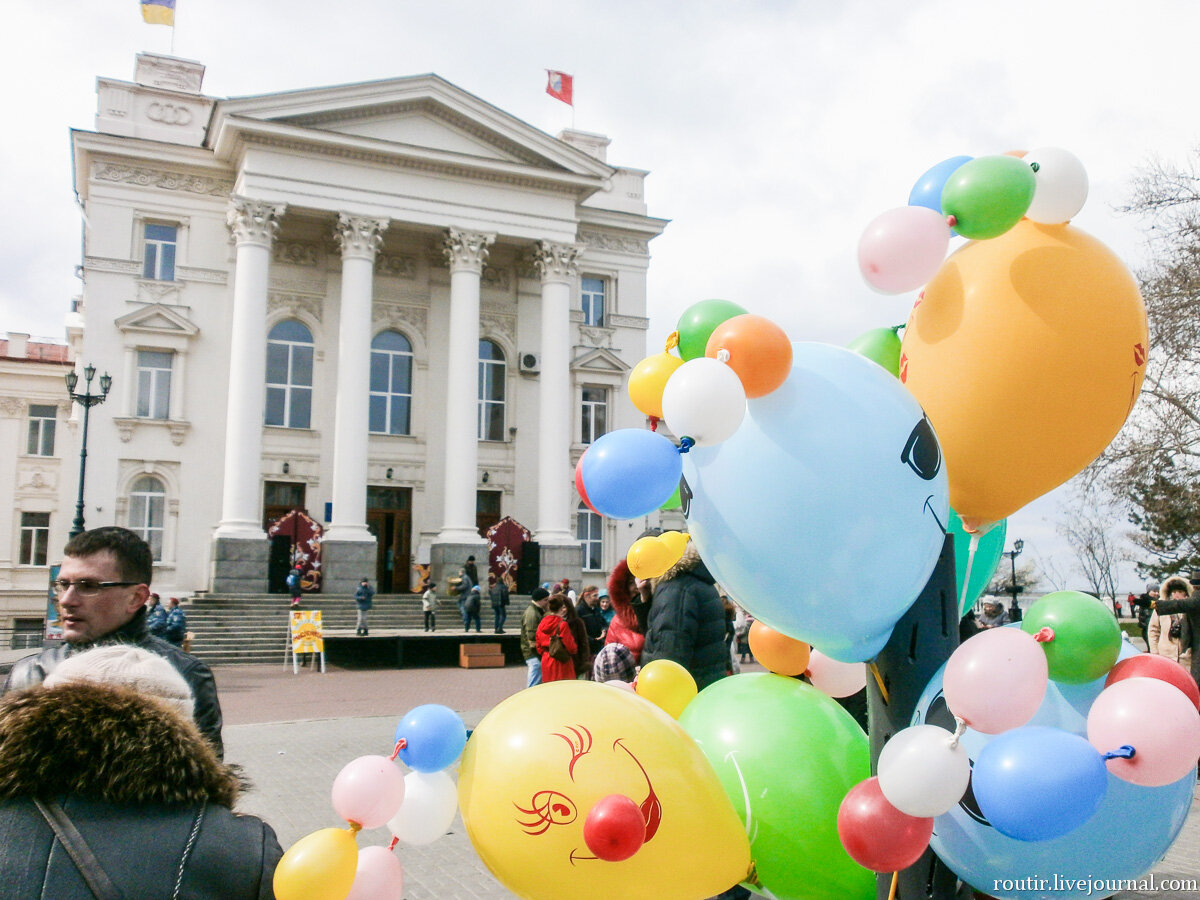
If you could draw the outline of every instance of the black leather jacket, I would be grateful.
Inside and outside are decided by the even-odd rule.
[[[167,659],[189,684],[194,698],[193,718],[201,732],[214,747],[219,758],[223,757],[222,716],[215,681],[210,668],[203,662],[169,642],[149,633],[146,626],[146,615],[143,609],[129,622],[116,631],[93,643],[76,645],[65,643],[20,660],[15,663],[4,686],[4,693],[41,684],[45,678],[64,658],[96,646],[113,643],[133,644]]]

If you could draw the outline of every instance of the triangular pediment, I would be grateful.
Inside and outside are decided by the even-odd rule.
[[[121,331],[138,331],[191,337],[198,333],[199,328],[183,314],[177,310],[161,304],[152,304],[129,313],[117,319],[115,323]]]
[[[632,368],[611,351],[603,348],[589,348],[575,358],[571,364],[571,371],[581,371],[596,374],[603,374],[624,375]]]
[[[287,127],[295,137],[306,131],[376,142],[402,152],[406,147],[464,158],[514,164],[566,174],[606,178],[614,171],[609,166],[432,74],[381,81],[220,100],[214,116],[214,131],[219,131],[223,121],[257,121],[266,125]]]

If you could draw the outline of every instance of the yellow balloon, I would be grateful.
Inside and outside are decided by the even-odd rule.
[[[679,558],[671,559],[668,547],[655,536],[647,536],[636,540],[627,553],[627,561],[631,573],[638,578],[656,578],[664,574]]]
[[[636,898],[687,900],[715,895],[747,877],[751,858],[745,829],[699,748],[671,717],[633,694],[594,682],[558,680],[513,695],[491,710],[472,734],[463,754],[458,784],[460,806],[467,833],[484,863],[509,890],[529,900]],[[643,846],[628,859],[613,863],[595,858],[584,840],[584,822],[593,806],[613,793],[628,796],[641,808],[647,827]]]
[[[1144,376],[1149,343],[1145,308],[1133,276],[1102,242],[1069,225],[1041,225],[1025,219],[1003,236],[969,243],[950,257],[929,283],[906,328],[900,363],[900,378],[923,406],[936,432],[949,479],[950,502],[970,531],[987,527],[1074,476],[1097,457],[1119,431],[1137,399]]]
[[[275,869],[273,884],[276,900],[344,900],[351,890],[356,874],[358,851],[353,829],[326,828],[303,837],[285,852]]]
[[[697,686],[693,677],[683,666],[671,660],[662,659],[649,662],[640,669],[635,685],[635,690],[637,694],[653,703],[673,718],[678,719],[684,709],[698,693]]]
[[[666,545],[672,557],[672,565],[682,557],[686,549],[689,537],[686,533],[674,531],[664,531],[659,537],[660,541]]]
[[[644,358],[631,370],[628,380],[628,393],[635,407],[648,416],[663,419],[662,404],[663,392],[667,381],[674,372],[684,362],[681,358],[665,352]]]

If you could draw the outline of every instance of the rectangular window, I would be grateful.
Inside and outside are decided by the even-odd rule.
[[[136,416],[141,418],[168,419],[170,410],[171,377],[173,364],[173,354],[169,352],[149,351],[142,350],[137,353],[137,383]]]
[[[582,568],[586,571],[599,571],[603,569],[602,557],[603,545],[603,525],[601,516],[593,512],[581,503],[577,512],[576,525],[576,534],[581,546],[582,556]]]
[[[24,565],[43,566],[47,565],[49,526],[50,513],[23,512],[21,515],[19,564]]]
[[[581,441],[585,444],[590,444],[607,432],[607,390],[595,387],[583,387],[582,392],[582,428]]]
[[[175,263],[177,243],[177,230],[175,226],[147,223],[144,227],[144,251],[143,278],[161,281],[175,281]]]
[[[27,447],[27,454],[39,456],[53,456],[54,452],[57,410],[56,406],[29,404],[29,425]]]
[[[603,326],[605,319],[605,303],[606,283],[603,279],[585,276],[581,280],[581,299],[585,325],[594,326]]]

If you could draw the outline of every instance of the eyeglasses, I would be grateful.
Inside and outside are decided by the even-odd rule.
[[[101,582],[89,579],[82,579],[74,581],[60,579],[52,582],[52,587],[56,596],[62,597],[70,588],[74,587],[78,595],[85,598],[94,597],[102,591],[116,587],[136,586],[142,582]]]

